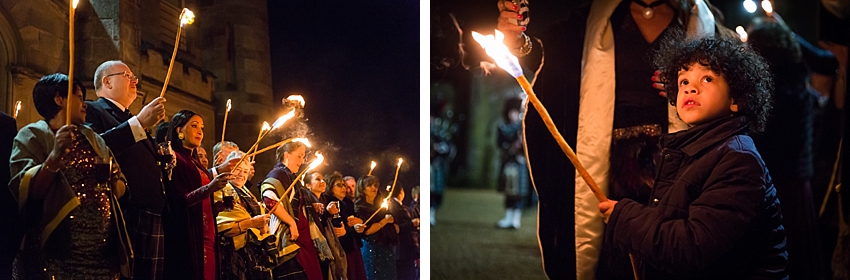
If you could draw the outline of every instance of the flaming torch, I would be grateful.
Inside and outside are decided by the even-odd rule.
[[[71,125],[71,106],[72,98],[74,90],[73,76],[74,64],[74,55],[75,51],[74,42],[74,34],[75,10],[80,0],[71,0],[69,3],[69,11],[70,15],[69,24],[69,57],[68,86],[68,90],[66,102],[66,125]]]
[[[266,122],[264,121],[260,131],[259,132],[258,136],[257,141],[259,141],[263,135],[263,132],[267,131],[271,129],[270,125]],[[254,161],[254,156],[251,156],[251,161]],[[256,152],[253,154],[257,154]],[[264,149],[263,151],[265,151]]]
[[[282,199],[292,190],[294,186],[300,179],[305,174],[319,165],[324,161],[323,155],[318,152],[315,153],[316,158],[309,164],[308,168],[303,171],[296,176],[291,183],[287,188],[279,197],[277,202],[273,208],[268,213],[274,213],[277,206],[280,205]]]
[[[381,204],[381,208],[380,206],[363,224],[368,224],[369,221],[382,209],[388,209],[388,201],[389,197],[386,197]]]
[[[18,117],[20,109],[21,109],[21,102],[20,100],[16,102],[16,106],[14,107],[16,107],[14,115],[14,119],[16,119]]]
[[[292,95],[285,98],[288,100],[296,102],[299,102],[301,107],[303,108],[305,105],[305,101],[302,96],[298,95]]]
[[[371,161],[371,166],[370,170],[367,175],[367,176],[371,175],[372,172],[376,166],[376,162],[375,161]]]
[[[773,17],[773,11],[772,1],[768,0],[763,0],[761,3],[761,5],[763,9],[768,17]]]
[[[403,161],[402,157],[398,159],[397,167],[392,185],[391,189],[389,189],[390,193],[391,196],[393,191],[396,185],[397,180],[400,167]]]
[[[292,139],[287,139],[279,142],[257,151],[246,155],[252,157],[269,150],[274,149],[289,142],[299,142],[305,144],[306,147],[311,147],[311,145],[307,138],[290,138]]]
[[[488,55],[495,60],[496,64],[514,77],[528,96],[529,101],[535,108],[541,116],[548,129],[562,150],[575,167],[596,197],[600,202],[609,201],[590,175],[579,161],[575,153],[567,143],[559,132],[548,112],[541,102],[537,97],[528,81],[523,74],[517,58],[509,52],[508,48],[502,43],[504,36],[500,31],[496,30],[494,35],[482,35],[476,32],[472,32],[473,37],[485,50]]]
[[[221,140],[221,141],[222,146],[225,138],[226,125],[228,117],[229,112],[231,109],[231,99],[228,99],[226,105],[226,110],[224,118],[223,125]]]
[[[186,25],[190,25],[194,22],[195,16],[193,12],[187,8],[183,8],[181,12],[179,17],[180,23],[178,27],[172,55],[165,79],[163,83],[163,88],[162,88],[160,97],[164,97],[170,78],[178,49],[183,26]]]
[[[295,110],[291,110],[290,112],[284,115],[279,118],[273,123],[272,127],[265,132],[265,134],[261,133],[257,140],[247,152],[247,154],[251,154],[257,147],[262,138],[268,135],[272,131],[278,128],[295,116]],[[239,166],[248,156],[243,156],[240,160],[235,166]]]

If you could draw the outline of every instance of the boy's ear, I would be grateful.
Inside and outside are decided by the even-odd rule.
[[[730,107],[730,111],[734,113],[737,113],[739,111],[738,106],[736,102],[733,97]]]
[[[59,106],[61,108],[65,106],[65,98],[62,98],[60,94],[56,94],[54,97],[54,101],[58,107]]]

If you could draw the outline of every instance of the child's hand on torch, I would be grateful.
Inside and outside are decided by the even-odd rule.
[[[599,210],[602,214],[604,218],[604,222],[607,223],[610,217],[613,212],[614,208],[617,203],[617,201],[613,200],[606,200],[608,201],[600,202],[598,205]]]

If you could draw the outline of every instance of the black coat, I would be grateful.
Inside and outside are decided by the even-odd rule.
[[[414,238],[414,234],[418,229],[412,224],[412,218],[406,207],[398,202],[396,199],[391,199],[391,205],[389,209],[393,216],[395,224],[399,226],[398,239],[398,244],[394,248],[396,260],[412,260],[419,259],[419,249]]]
[[[0,224],[4,225],[0,231],[2,238],[0,242],[0,275],[6,276],[11,275],[11,270],[12,262],[24,233],[20,224],[16,200],[7,186],[11,177],[9,163],[14,139],[17,133],[17,127],[16,120],[4,112],[0,112],[0,186],[4,186],[0,192],[0,203],[4,214],[0,220]]]
[[[785,232],[776,191],[767,170],[750,137],[745,134],[749,123],[744,116],[716,120],[681,132],[663,136],[660,142],[662,155],[658,162],[658,170],[649,205],[642,205],[630,199],[623,199],[615,206],[606,228],[604,241],[633,254],[641,262],[642,279],[668,279],[672,278],[693,279],[780,279],[787,276],[785,269],[788,257],[785,248]]]
[[[342,200],[340,200],[333,196],[328,196],[329,201],[340,201],[340,210],[339,214],[341,218],[332,220],[335,225],[339,225],[339,223],[343,223],[345,226],[346,234],[340,237],[339,240],[346,252],[351,252],[356,250],[359,255],[359,249],[363,246],[361,239],[364,235],[363,233],[357,233],[354,228],[347,225],[347,218],[350,216],[355,216],[356,212],[355,213],[354,203],[350,198],[346,197]]]
[[[157,152],[152,138],[148,135],[148,139],[136,142],[129,124],[130,115],[122,113],[112,102],[100,97],[97,101],[86,101],[86,123],[103,138],[116,157],[128,182],[129,193],[127,202],[129,206],[143,209],[160,214],[165,203],[164,185],[162,179],[162,171],[157,162]]]

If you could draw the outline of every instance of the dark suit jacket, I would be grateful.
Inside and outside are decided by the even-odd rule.
[[[136,142],[134,138],[128,121],[130,116],[120,111],[116,105],[102,97],[95,101],[86,101],[87,109],[86,122],[95,132],[99,133],[116,156],[119,164],[128,182],[129,195],[127,203],[132,207],[147,209],[152,212],[161,213],[165,202],[164,188],[162,178],[162,170],[157,162],[157,155],[154,143],[149,134],[147,140]]]
[[[15,119],[4,112],[0,112],[0,184],[4,187],[0,192],[0,205],[2,213],[0,222],[3,226],[0,229],[0,262],[0,279],[11,276],[11,271],[12,261],[14,257],[24,233],[19,225],[20,222],[17,209],[17,203],[7,186],[11,176],[9,164],[13,141],[17,133],[17,127]]]

